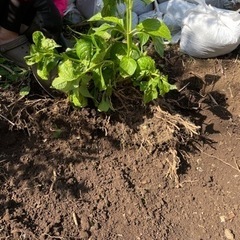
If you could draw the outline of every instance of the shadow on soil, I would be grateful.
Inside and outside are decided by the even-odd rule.
[[[84,109],[80,111],[73,111],[66,102],[61,102],[56,104],[51,101],[40,101],[33,105],[29,105],[25,102],[14,99],[4,99],[1,95],[0,103],[7,106],[16,101],[15,105],[5,113],[6,119],[0,119],[0,183],[2,187],[2,194],[0,197],[0,217],[4,214],[6,209],[16,209],[19,203],[11,204],[7,198],[11,189],[7,189],[10,182],[10,188],[17,188],[26,189],[31,192],[38,191],[47,194],[52,191],[58,194],[60,199],[69,198],[80,199],[84,194],[91,190],[91,184],[89,184],[86,176],[78,176],[77,173],[81,172],[81,168],[87,168],[86,162],[92,162],[97,169],[100,159],[106,158],[106,154],[112,154],[104,149],[111,148],[113,152],[121,150],[121,130],[117,126],[111,128],[112,125],[128,126],[129,131],[136,131],[137,127],[144,121],[143,118],[149,112],[147,108],[139,105],[138,110],[134,104],[134,97],[129,98],[127,105],[121,105],[119,111],[121,114],[112,113],[110,122],[109,116],[90,109]],[[113,132],[105,134],[109,125]],[[115,101],[119,101],[120,95],[115,96]],[[18,125],[13,127],[7,120]],[[11,97],[16,95],[12,93]],[[128,109],[127,115],[125,109]],[[106,142],[109,144],[105,147]],[[75,172],[76,165],[78,168]],[[6,195],[4,191],[8,192]]]
[[[25,185],[33,191],[36,188],[46,194],[53,189],[60,194],[63,199],[66,195],[74,198],[78,198],[91,189],[84,178],[76,178],[74,171],[73,164],[81,167],[81,164],[89,161],[94,162],[97,169],[100,158],[104,158],[103,153],[106,146],[102,145],[102,140],[107,140],[112,151],[117,151],[121,149],[121,129],[118,130],[118,135],[112,133],[106,134],[107,124],[115,125],[119,123],[129,127],[129,134],[136,132],[139,125],[144,121],[144,116],[150,118],[151,114],[148,108],[141,106],[141,102],[136,102],[135,97],[131,97],[130,93],[123,95],[120,91],[114,101],[122,100],[118,110],[121,114],[112,113],[111,122],[108,116],[89,109],[78,111],[72,111],[67,107],[60,104],[53,106],[48,104],[45,106],[37,106],[38,109],[46,109],[40,115],[38,111],[34,116],[26,113],[24,121],[29,122],[34,121],[34,129],[16,130],[10,131],[8,125],[5,121],[1,121],[0,133],[1,137],[0,152],[0,184],[3,186],[5,182],[10,180],[14,187]],[[225,120],[231,118],[231,113],[227,111],[227,104],[225,95],[214,90],[214,86],[220,77],[213,75],[206,75],[204,79],[197,76],[193,76],[179,83],[180,92],[174,91],[166,95],[166,101],[173,111],[189,118],[197,125],[201,127],[201,137],[196,141],[201,141],[207,144],[212,144],[211,139],[205,136],[206,132],[209,135],[216,133],[213,123],[205,124],[206,117],[201,110],[206,108],[220,118]],[[177,173],[184,174],[189,169],[190,165],[183,157],[179,155],[182,161]],[[182,146],[185,151],[191,152],[198,151],[198,149],[193,142],[192,146]],[[2,205],[0,209],[8,208],[9,202],[5,198],[4,193],[0,196],[1,202],[7,202]],[[24,106],[24,111],[30,113],[35,112],[28,106]],[[22,106],[17,106],[18,109],[13,109],[13,114],[19,110]],[[18,203],[12,203],[14,208],[18,207]],[[29,131],[34,133],[29,136]],[[4,213],[0,210],[0,216]]]
[[[214,123],[211,122],[207,123],[205,121],[207,117],[204,112],[207,110],[211,112],[214,115],[223,120],[228,120],[232,118],[232,114],[227,110],[228,105],[226,95],[213,89],[220,78],[220,76],[206,74],[204,78],[197,76],[193,76],[180,82],[181,83],[176,83],[180,91],[173,91],[166,95],[166,101],[170,104],[173,109],[181,115],[188,118],[198,126],[200,126],[200,135],[197,140],[192,142],[188,145],[182,146],[183,151],[193,153],[199,151],[198,145],[204,144],[212,147],[213,149],[215,142],[211,139],[211,135],[215,134],[220,132],[215,129]],[[191,166],[189,162],[180,154],[178,156],[181,160],[180,165],[178,170],[178,174],[186,174],[188,170]]]

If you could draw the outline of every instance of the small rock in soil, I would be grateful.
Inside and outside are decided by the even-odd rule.
[[[89,220],[87,216],[82,216],[81,219],[81,226],[82,230],[89,230],[90,229],[90,225]]]
[[[90,229],[91,232],[95,231],[99,229],[100,229],[100,227],[99,223],[95,223]]]
[[[234,234],[233,234],[232,230],[228,229],[225,229],[225,237],[229,240],[234,240],[235,238]]]
[[[79,234],[80,239],[85,240],[87,240],[89,237],[89,233],[85,231],[81,231]]]

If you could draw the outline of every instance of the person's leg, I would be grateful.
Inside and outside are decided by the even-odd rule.
[[[59,38],[62,28],[62,18],[57,8],[52,0],[30,0],[26,1],[22,0],[1,0],[0,33],[0,44],[3,44],[12,40],[16,38],[19,34],[21,24],[23,23],[28,26],[31,26],[31,28],[28,32],[28,38],[31,39],[31,34],[37,30],[42,31],[46,35],[53,38],[57,40]]]
[[[30,26],[26,33],[27,37],[30,39],[33,32],[39,30],[37,31],[41,31],[48,37],[58,40],[62,30],[62,18],[57,8],[53,2],[53,0],[34,0],[32,1],[32,5],[27,11],[25,7],[25,12],[23,15],[25,16],[22,21],[25,25]]]
[[[0,0],[0,7],[1,5],[0,14],[0,54],[10,60],[22,67],[28,67],[25,62],[24,57],[29,54],[30,42],[32,38],[32,33],[37,30],[42,32],[48,37],[54,38],[58,43],[61,39],[62,21],[61,15],[58,10],[54,4],[52,0]],[[23,35],[19,34],[21,24],[25,23],[25,19],[30,26],[28,30],[28,35],[26,31]],[[28,38],[27,40],[26,35]]]
[[[7,43],[12,41],[18,37],[18,33],[11,31],[8,30],[2,27],[0,27],[0,45]]]
[[[17,38],[21,23],[21,5],[19,0],[7,0],[5,1],[3,0],[1,4],[1,9],[0,28],[0,44],[3,44],[11,41]]]

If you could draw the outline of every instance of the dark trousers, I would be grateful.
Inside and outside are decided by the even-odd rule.
[[[48,37],[52,37],[57,39],[61,32],[62,28],[62,19],[60,14],[58,10],[54,4],[52,0],[0,0],[0,26],[8,30],[19,33],[21,24],[24,24],[30,27],[30,33],[37,30],[43,31]]]

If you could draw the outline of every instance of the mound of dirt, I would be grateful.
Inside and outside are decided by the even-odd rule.
[[[179,91],[175,91],[147,106],[143,106],[138,92],[130,87],[124,87],[116,92],[113,100],[116,111],[108,114],[98,112],[91,108],[77,110],[73,108],[63,98],[52,99],[34,87],[27,98],[18,97],[18,88],[14,86],[1,90],[0,103],[0,177],[1,184],[0,203],[0,239],[94,239],[98,240],[113,239],[177,239],[181,240],[204,239],[240,239],[239,200],[240,168],[238,147],[240,110],[238,102],[240,98],[239,85],[240,63],[235,53],[220,59],[202,60],[190,58],[176,54],[176,50],[170,50],[166,55],[164,71],[169,75],[169,80],[177,84]]]

